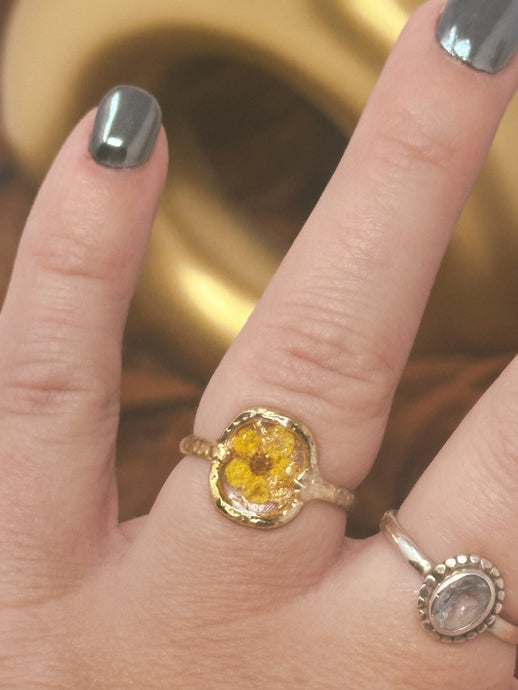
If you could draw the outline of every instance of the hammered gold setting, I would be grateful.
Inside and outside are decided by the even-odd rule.
[[[317,466],[316,446],[311,433],[305,425],[284,414],[265,408],[254,408],[241,413],[225,430],[218,442],[207,441],[195,436],[188,436],[179,444],[182,452],[211,460],[210,479],[209,483],[213,503],[226,517],[248,526],[267,528],[281,526],[295,517],[305,502],[316,498],[335,503],[346,509],[351,508],[354,498],[349,491],[326,482],[319,473]]]

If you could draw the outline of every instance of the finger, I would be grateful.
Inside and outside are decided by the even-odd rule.
[[[320,586],[311,590],[298,610],[303,619],[297,621],[300,630],[316,632],[315,637],[329,639],[331,646],[347,641],[348,654],[337,653],[338,663],[343,662],[343,673],[336,673],[347,687],[364,687],[430,690],[437,688],[448,690],[509,690],[514,668],[514,646],[503,643],[491,634],[484,634],[460,644],[447,644],[437,640],[424,630],[419,618],[417,605],[421,581],[418,575],[403,559],[382,534],[373,538],[353,543],[354,557],[346,553],[337,566],[329,571]],[[351,674],[350,658],[364,661],[354,665],[351,672],[360,674],[360,681]]]
[[[434,563],[442,563],[461,554],[477,554],[494,564],[503,578],[505,595],[500,616],[506,621],[518,625],[518,555],[515,549],[518,537],[516,494],[518,490],[518,360],[514,360],[467,416],[413,489],[398,511],[399,522],[424,555]],[[375,609],[384,611],[384,626],[390,627],[385,631],[393,640],[400,639],[403,645],[412,646],[421,671],[434,678],[435,687],[473,688],[514,688],[517,682],[510,680],[514,670],[516,647],[486,633],[448,651],[424,630],[418,614],[418,593],[424,578],[411,568],[401,553],[391,547],[382,534],[366,543],[360,560],[365,573],[371,573],[370,604]],[[452,611],[470,611],[470,603],[466,601]],[[345,579],[351,575],[346,566],[338,576]]]
[[[339,167],[322,198],[240,336],[236,340],[209,385],[197,415],[196,434],[216,439],[232,418],[243,409],[260,405],[277,408],[310,426],[317,443],[321,473],[329,480],[353,489],[368,470],[377,452],[396,383],[408,354],[431,285],[451,231],[482,162],[518,79],[516,65],[492,77],[464,68],[436,44],[435,27],[443,3],[433,0],[422,7],[410,20],[390,58]],[[190,515],[193,523],[224,524],[209,505],[204,463],[191,460],[172,477],[168,499],[158,504],[164,507],[162,524],[171,524]],[[341,512],[320,502],[307,506],[286,532],[294,543],[305,544],[304,562],[308,562],[308,523],[321,525],[311,533],[322,534],[321,518],[326,520],[326,538],[313,545],[333,559],[341,545],[343,518]]]
[[[502,575],[505,585],[505,597],[502,617],[518,625],[518,555],[516,548],[518,537],[517,509],[518,475],[518,360],[514,360],[469,414],[409,495],[400,510],[400,520],[413,539],[432,560],[439,562],[462,553],[477,553],[495,564]],[[402,575],[409,583],[415,580],[412,573],[402,571]],[[509,654],[515,655],[512,647]]]
[[[167,149],[163,132],[147,161],[160,127],[160,110],[154,98],[132,87],[123,87],[108,94],[101,105],[94,128],[94,112],[85,117],[62,148],[37,197],[22,238],[8,294],[0,317],[0,434],[2,439],[0,507],[13,532],[24,534],[47,551],[49,539],[84,548],[83,540],[104,532],[117,518],[113,460],[118,419],[121,342],[126,315],[166,173]]]

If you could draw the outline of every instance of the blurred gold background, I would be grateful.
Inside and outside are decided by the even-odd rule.
[[[3,223],[0,280],[4,291],[22,223],[36,188],[72,124],[115,83],[135,83],[154,92],[162,104],[172,155],[170,175],[132,311],[126,341],[118,467],[122,519],[146,512],[178,457],[178,439],[190,430],[200,390],[247,316],[319,196],[338,161],[394,41],[417,0],[147,0],[69,2],[20,0],[0,5],[3,25],[1,89],[2,125],[0,184]],[[518,251],[518,196],[511,186],[518,177],[518,129],[514,126],[518,112],[516,101],[506,116],[490,156],[452,241],[395,403],[387,434],[374,471],[360,489],[357,510],[349,522],[352,535],[373,533],[383,509],[397,505],[463,415],[509,359],[518,341],[518,324],[515,319],[518,272],[513,268]]]

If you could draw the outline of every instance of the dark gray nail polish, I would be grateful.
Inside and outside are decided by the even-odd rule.
[[[142,89],[133,86],[121,85],[108,92],[100,103],[96,116],[90,143],[90,152],[96,163],[113,168],[130,168],[143,164],[150,156],[160,128],[162,118],[160,106],[154,97]]]
[[[478,70],[491,73],[498,72],[508,63],[518,48],[518,0],[449,0],[437,24],[436,35],[439,44],[450,54]]]

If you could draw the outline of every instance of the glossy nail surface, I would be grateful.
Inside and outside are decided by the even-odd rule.
[[[133,86],[121,85],[108,92],[99,105],[90,142],[90,152],[96,163],[113,168],[130,168],[143,164],[150,156],[160,128],[162,118],[160,106],[155,98],[144,90]]]
[[[491,73],[498,72],[508,63],[518,48],[518,0],[449,0],[437,24],[436,35],[439,44],[449,53],[460,60],[479,70]]]

